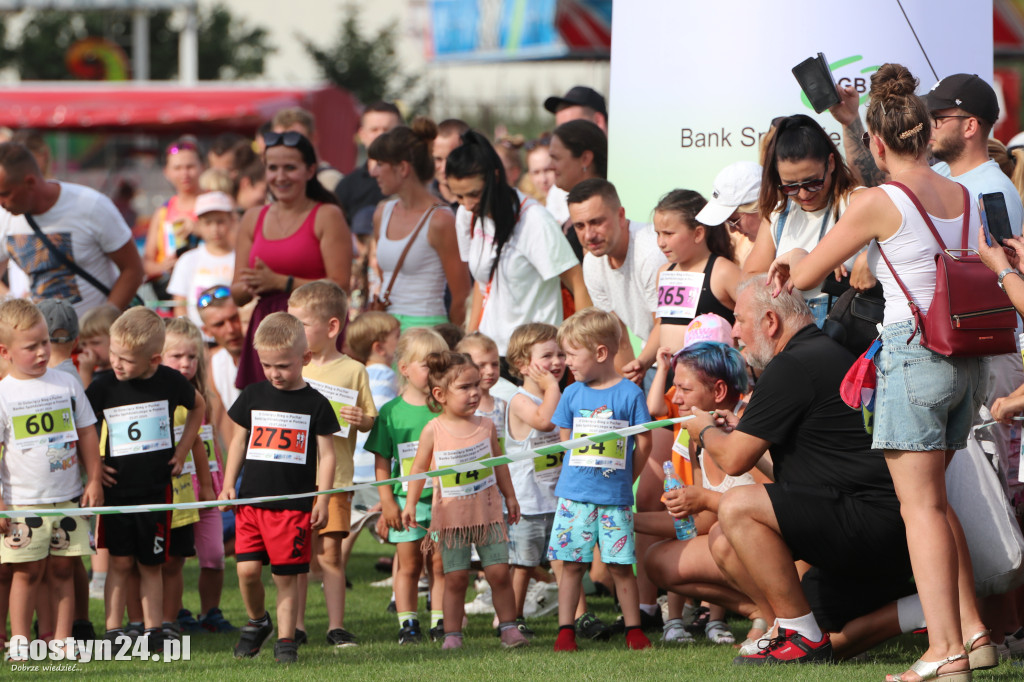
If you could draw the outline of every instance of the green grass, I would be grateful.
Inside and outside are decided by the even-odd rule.
[[[311,643],[300,648],[300,662],[287,667],[274,663],[270,646],[253,660],[235,660],[231,653],[237,635],[194,635],[191,639],[191,660],[171,663],[142,661],[93,662],[77,665],[76,673],[35,673],[65,679],[127,680],[131,679],[209,682],[311,680],[434,681],[449,680],[525,680],[579,682],[586,680],[818,680],[832,681],[865,680],[880,682],[886,673],[903,671],[924,649],[924,638],[908,636],[890,642],[870,653],[870,661],[827,666],[743,668],[731,664],[736,651],[730,646],[715,646],[702,639],[691,645],[665,645],[658,640],[652,649],[638,652],[626,651],[621,636],[607,643],[582,643],[578,654],[557,654],[551,650],[557,628],[554,614],[530,622],[538,634],[531,647],[519,650],[503,651],[490,626],[492,616],[470,616],[463,650],[443,653],[438,643],[403,647],[398,645],[396,616],[385,612],[390,590],[368,587],[368,583],[384,577],[372,569],[377,557],[390,553],[391,547],[378,545],[364,532],[350,561],[349,575],[356,587],[348,592],[346,627],[360,637],[362,646],[335,651],[324,642],[326,615],[320,591],[311,587],[306,621]],[[229,559],[222,608],[229,619],[239,626],[245,619],[232,563]],[[1024,679],[1021,668],[1005,664],[974,677],[984,682]],[[191,560],[186,567],[185,607],[197,611],[197,564]],[[610,623],[617,616],[610,598],[592,598],[592,605],[600,617]],[[98,629],[104,621],[101,601],[91,601],[91,616]],[[736,619],[729,624],[737,637],[745,634],[749,622]],[[263,573],[272,614],[274,593],[268,569]],[[15,679],[9,663],[3,663],[0,679]],[[421,599],[421,615],[426,619]]]

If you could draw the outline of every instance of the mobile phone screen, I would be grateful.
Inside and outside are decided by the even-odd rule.
[[[840,103],[840,98],[826,60],[822,52],[816,57],[809,58],[792,68],[792,72],[816,113],[821,113],[830,107]]]
[[[991,246],[993,241],[998,244],[1013,236],[1004,195],[998,192],[979,195],[983,206],[982,217],[987,233],[992,237],[988,240]]]

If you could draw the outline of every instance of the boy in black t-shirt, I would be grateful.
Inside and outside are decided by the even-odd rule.
[[[235,499],[235,484],[244,463],[245,472],[238,495],[242,498],[295,494],[332,489],[335,457],[332,435],[341,428],[329,401],[304,381],[301,368],[312,360],[301,321],[285,312],[269,314],[258,327],[253,341],[267,380],[246,387],[227,413],[241,428],[231,442],[220,500]],[[298,596],[298,575],[309,572],[312,530],[324,527],[328,516],[328,495],[236,506],[236,556],[239,585],[249,618],[233,654],[241,659],[255,656],[273,632],[273,624],[265,607],[265,594],[262,582],[262,564],[269,563],[277,591],[278,640],[273,651],[278,662],[297,661],[295,636]]]
[[[204,399],[180,373],[160,365],[164,338],[164,324],[156,313],[140,306],[123,313],[110,328],[110,358],[113,374],[95,377],[86,392],[96,416],[105,422],[104,464],[105,498],[110,505],[169,504],[171,475],[180,473],[187,453],[197,437],[205,409]],[[168,547],[171,511],[101,516],[98,529],[98,545],[109,549],[110,561],[105,589],[107,639],[115,640],[125,634],[121,626],[127,598],[128,578],[134,566],[138,566],[143,617],[151,652],[161,651],[162,595],[161,569]],[[189,410],[181,440],[175,445],[172,426],[174,410],[180,405]]]

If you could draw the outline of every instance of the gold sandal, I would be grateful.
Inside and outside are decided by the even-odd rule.
[[[948,664],[961,660],[968,659],[968,655],[965,653],[932,662],[928,662],[920,659],[913,664],[908,672],[916,673],[921,681],[935,679],[942,679],[948,682],[972,682],[972,670],[967,670],[944,673],[939,673],[939,669]],[[892,676],[890,682],[905,682],[900,674]]]
[[[973,670],[983,670],[996,667],[999,663],[999,658],[996,645],[992,643],[981,645],[975,648],[976,642],[980,639],[991,635],[990,630],[982,630],[971,637],[965,644],[965,651],[969,654],[970,668]]]

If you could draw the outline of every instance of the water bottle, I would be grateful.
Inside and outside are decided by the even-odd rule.
[[[692,517],[688,516],[681,519],[674,519],[674,523],[676,534],[678,540],[690,540],[697,536],[695,525]],[[673,465],[671,461],[666,461],[663,466],[665,476],[664,483],[664,490],[681,489],[683,486],[677,476]]]

